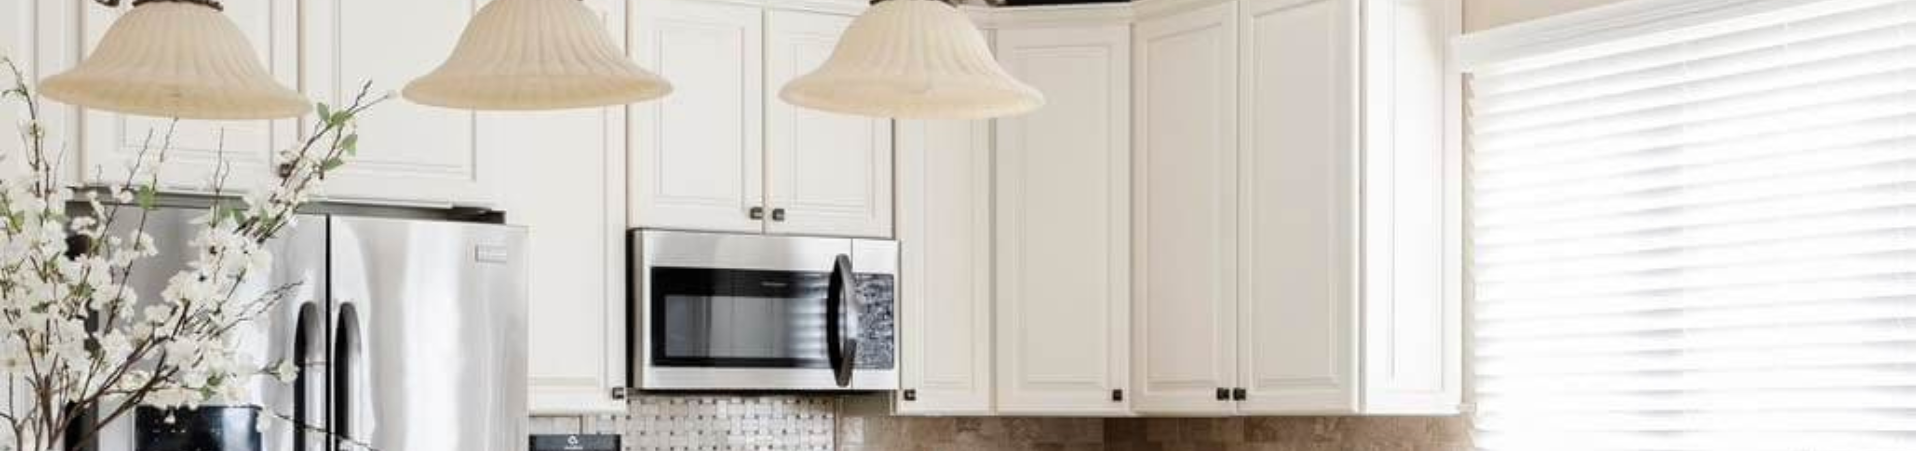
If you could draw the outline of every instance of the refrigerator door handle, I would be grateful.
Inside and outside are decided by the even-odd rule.
[[[294,367],[292,422],[292,451],[326,451],[324,446],[309,446],[308,437],[311,429],[326,429],[318,422],[324,415],[326,374],[322,372],[326,358],[325,317],[319,306],[309,302],[300,306],[295,322],[292,352],[288,357]]]
[[[350,302],[341,302],[338,306],[339,310],[333,336],[332,355],[329,363],[332,374],[330,388],[331,436],[328,441],[332,450],[344,449],[367,432],[359,430],[360,423],[364,421],[356,409],[364,409],[371,406],[355,406],[355,396],[365,396],[358,391],[366,389],[357,385],[364,381],[357,373],[363,371],[361,335],[362,331],[357,304]]]
[[[825,314],[827,357],[837,386],[843,388],[851,386],[858,346],[856,333],[847,333],[856,330],[857,322],[855,313],[857,295],[852,264],[848,255],[840,255],[836,258],[828,286]]]

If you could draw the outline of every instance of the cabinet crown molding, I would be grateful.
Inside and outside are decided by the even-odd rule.
[[[989,7],[968,5],[961,7],[978,26],[987,29],[1012,28],[1072,27],[1111,25],[1129,25],[1135,21],[1134,8],[1128,3],[1097,3],[1091,4],[1057,5],[1013,7]]]

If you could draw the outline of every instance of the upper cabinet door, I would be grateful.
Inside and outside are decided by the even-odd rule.
[[[998,55],[1011,73],[1045,93],[1049,105],[1033,113],[998,121],[996,165],[996,232],[997,404],[1002,414],[1120,415],[1129,413],[1130,245],[1130,41],[1128,25],[1081,28],[1007,29],[998,31]]]
[[[1135,41],[1135,164],[1134,233],[1133,376],[1138,392],[1134,410],[1143,413],[1196,414],[1227,414],[1236,410],[1228,395],[1237,382],[1237,259],[1238,197],[1236,4],[1228,2],[1193,11],[1147,20],[1137,25]]]
[[[399,90],[408,82],[435,69],[451,52],[480,0],[335,0],[302,3],[304,89],[313,99],[335,105],[349,104],[365,82],[373,83],[372,97]],[[324,188],[325,197],[344,200],[433,204],[490,205],[486,183],[496,169],[475,144],[475,118],[473,112],[424,106],[395,98],[367,112],[359,121],[360,144],[358,153]],[[519,148],[512,152],[545,152],[537,148]]]
[[[991,413],[991,161],[990,125],[989,121],[899,121],[899,235],[903,273],[901,287],[901,385],[896,405],[898,413],[934,415]]]
[[[887,120],[822,112],[791,105],[777,98],[784,84],[819,67],[830,55],[852,18],[844,16],[774,10],[767,12],[766,87],[766,140],[768,176],[768,232],[776,234],[891,237],[893,216],[893,162],[891,121]]]
[[[10,59],[31,83],[71,67],[77,62],[81,35],[78,31],[83,8],[94,8],[93,2],[26,0],[0,0],[0,55]],[[56,102],[42,101],[40,119],[47,133],[46,142],[50,151],[69,149],[80,143],[78,121],[80,113],[78,109]],[[22,155],[25,147],[14,127],[25,122],[26,115],[15,99],[10,98],[0,102],[0,124],[7,124],[0,132],[0,155]],[[12,177],[26,172],[24,157],[10,157],[0,163],[0,177]],[[60,175],[62,183],[77,183],[79,170],[86,162],[75,163],[74,155],[67,155]],[[11,88],[12,78],[0,79],[1,90]]]
[[[85,181],[90,184],[118,184],[128,182],[130,165],[144,158],[148,167],[155,166],[162,148],[166,148],[165,163],[158,166],[159,188],[165,191],[203,193],[213,190],[216,172],[225,171],[222,187],[227,194],[256,189],[271,176],[276,152],[290,146],[295,139],[297,121],[307,118],[266,121],[226,121],[180,120],[119,114],[89,109],[84,113],[85,131],[80,162]],[[232,20],[251,44],[255,56],[278,81],[288,87],[298,86],[297,3],[292,0],[260,0],[228,3],[223,14]],[[109,9],[83,1],[85,13],[82,19],[85,48],[92,51],[125,8]]]
[[[1241,297],[1242,376],[1250,398],[1239,406],[1246,414],[1348,413],[1357,409],[1356,331],[1357,179],[1358,148],[1356,63],[1358,0],[1251,0],[1242,4],[1242,148],[1241,247],[1239,277]]]
[[[632,193],[631,225],[638,227],[757,233],[763,231],[765,221],[753,218],[752,209],[764,207],[762,122],[765,91],[762,68],[763,14],[758,8],[714,2],[663,0],[634,5],[633,54],[641,66],[655,70],[674,85],[674,92],[661,100],[632,106],[631,132],[634,152],[628,184]]]

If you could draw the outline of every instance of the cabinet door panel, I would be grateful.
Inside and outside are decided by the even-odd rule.
[[[755,8],[713,3],[671,0],[645,3],[636,8],[634,52],[640,64],[656,71],[674,84],[674,92],[662,100],[633,106],[634,159],[632,169],[633,204],[631,224],[641,227],[757,233],[763,231],[764,221],[750,218],[750,208],[764,206],[762,135],[763,78],[761,68],[762,12]]]
[[[158,159],[161,147],[166,147],[165,163],[159,166],[160,189],[177,192],[204,193],[213,189],[213,178],[225,163],[224,188],[228,194],[252,190],[271,177],[275,153],[293,143],[298,119],[267,121],[222,121],[182,120],[174,124],[171,119],[119,114],[89,109],[84,113],[85,135],[80,168],[89,184],[115,184],[128,182],[128,167],[143,157],[150,162]],[[298,85],[297,4],[291,0],[261,0],[228,4],[223,14],[234,22],[252,46],[255,57],[281,83],[289,87]],[[126,10],[97,7],[88,2],[82,22],[87,49],[97,46],[111,25]]]
[[[405,83],[436,68],[450,54],[470,16],[480,4],[479,0],[339,0],[322,2],[302,2],[305,25],[303,72],[306,92],[315,99],[336,105],[348,104],[364,82],[373,82],[374,96],[401,88]],[[368,112],[359,120],[360,148],[356,157],[326,184],[325,195],[338,199],[473,205],[489,205],[489,189],[483,184],[494,169],[476,145],[473,112],[425,106],[395,98]],[[404,39],[396,39],[388,30],[405,30]],[[521,149],[512,152],[542,152],[542,148]]]
[[[1356,407],[1356,293],[1354,269],[1356,216],[1355,175],[1358,154],[1354,52],[1356,0],[1279,1],[1267,0],[1243,4],[1242,95],[1244,193],[1240,209],[1244,231],[1239,284],[1242,295],[1243,377],[1251,397],[1239,407],[1248,414],[1352,412]]]
[[[782,234],[891,237],[893,206],[891,121],[823,112],[790,105],[777,98],[777,93],[786,83],[819,67],[830,55],[851,18],[843,16],[782,11],[767,12],[768,44],[766,51],[767,96],[766,134],[769,208],[785,210],[785,219],[768,222],[767,231]]]
[[[503,164],[514,169],[514,177],[501,179],[499,194],[510,224],[528,227],[529,279],[529,409],[535,414],[623,413],[625,402],[612,398],[610,389],[626,385],[625,240],[626,110],[623,106],[550,112],[489,112],[478,115],[481,151],[499,153]],[[616,35],[624,29],[625,2],[617,0],[587,0],[587,4]]]
[[[1002,414],[1124,414],[1128,403],[1112,399],[1113,390],[1128,390],[1129,268],[1129,42],[1127,26],[1081,29],[1000,30],[999,54],[1010,72],[1046,93],[1049,106],[1031,114],[999,121],[997,167],[997,403]]]
[[[987,414],[991,412],[991,206],[990,127],[987,121],[900,121],[899,126],[900,210],[899,228],[904,274],[901,287],[902,349],[902,385],[897,410],[903,414]]]
[[[77,64],[82,35],[79,31],[83,9],[94,7],[91,2],[79,2],[28,0],[0,0],[0,56],[10,59],[30,83],[63,71]],[[46,132],[45,141],[49,152],[66,152],[66,154],[48,156],[64,163],[59,174],[63,183],[78,183],[80,168],[87,164],[79,158],[77,146],[81,145],[80,109],[42,98],[40,120]],[[27,172],[23,154],[25,147],[15,127],[26,122],[27,116],[16,99],[10,98],[0,102],[0,124],[6,124],[0,131],[0,155],[9,155],[4,161],[0,161],[0,177],[14,177]],[[12,78],[5,78],[0,84],[5,90],[12,87]]]
[[[1136,410],[1142,413],[1191,414],[1218,414],[1234,412],[1235,404],[1215,397],[1218,389],[1237,387],[1237,293],[1236,280],[1237,227],[1236,32],[1235,3],[1226,3],[1141,23],[1136,29],[1136,133],[1135,268],[1133,328]]]

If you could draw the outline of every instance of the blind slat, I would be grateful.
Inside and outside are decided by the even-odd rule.
[[[1472,73],[1470,187],[1473,363],[1479,451],[1916,451],[1916,0],[1805,0],[1804,4],[1663,34],[1603,44],[1586,53],[1566,52],[1484,65]]]

